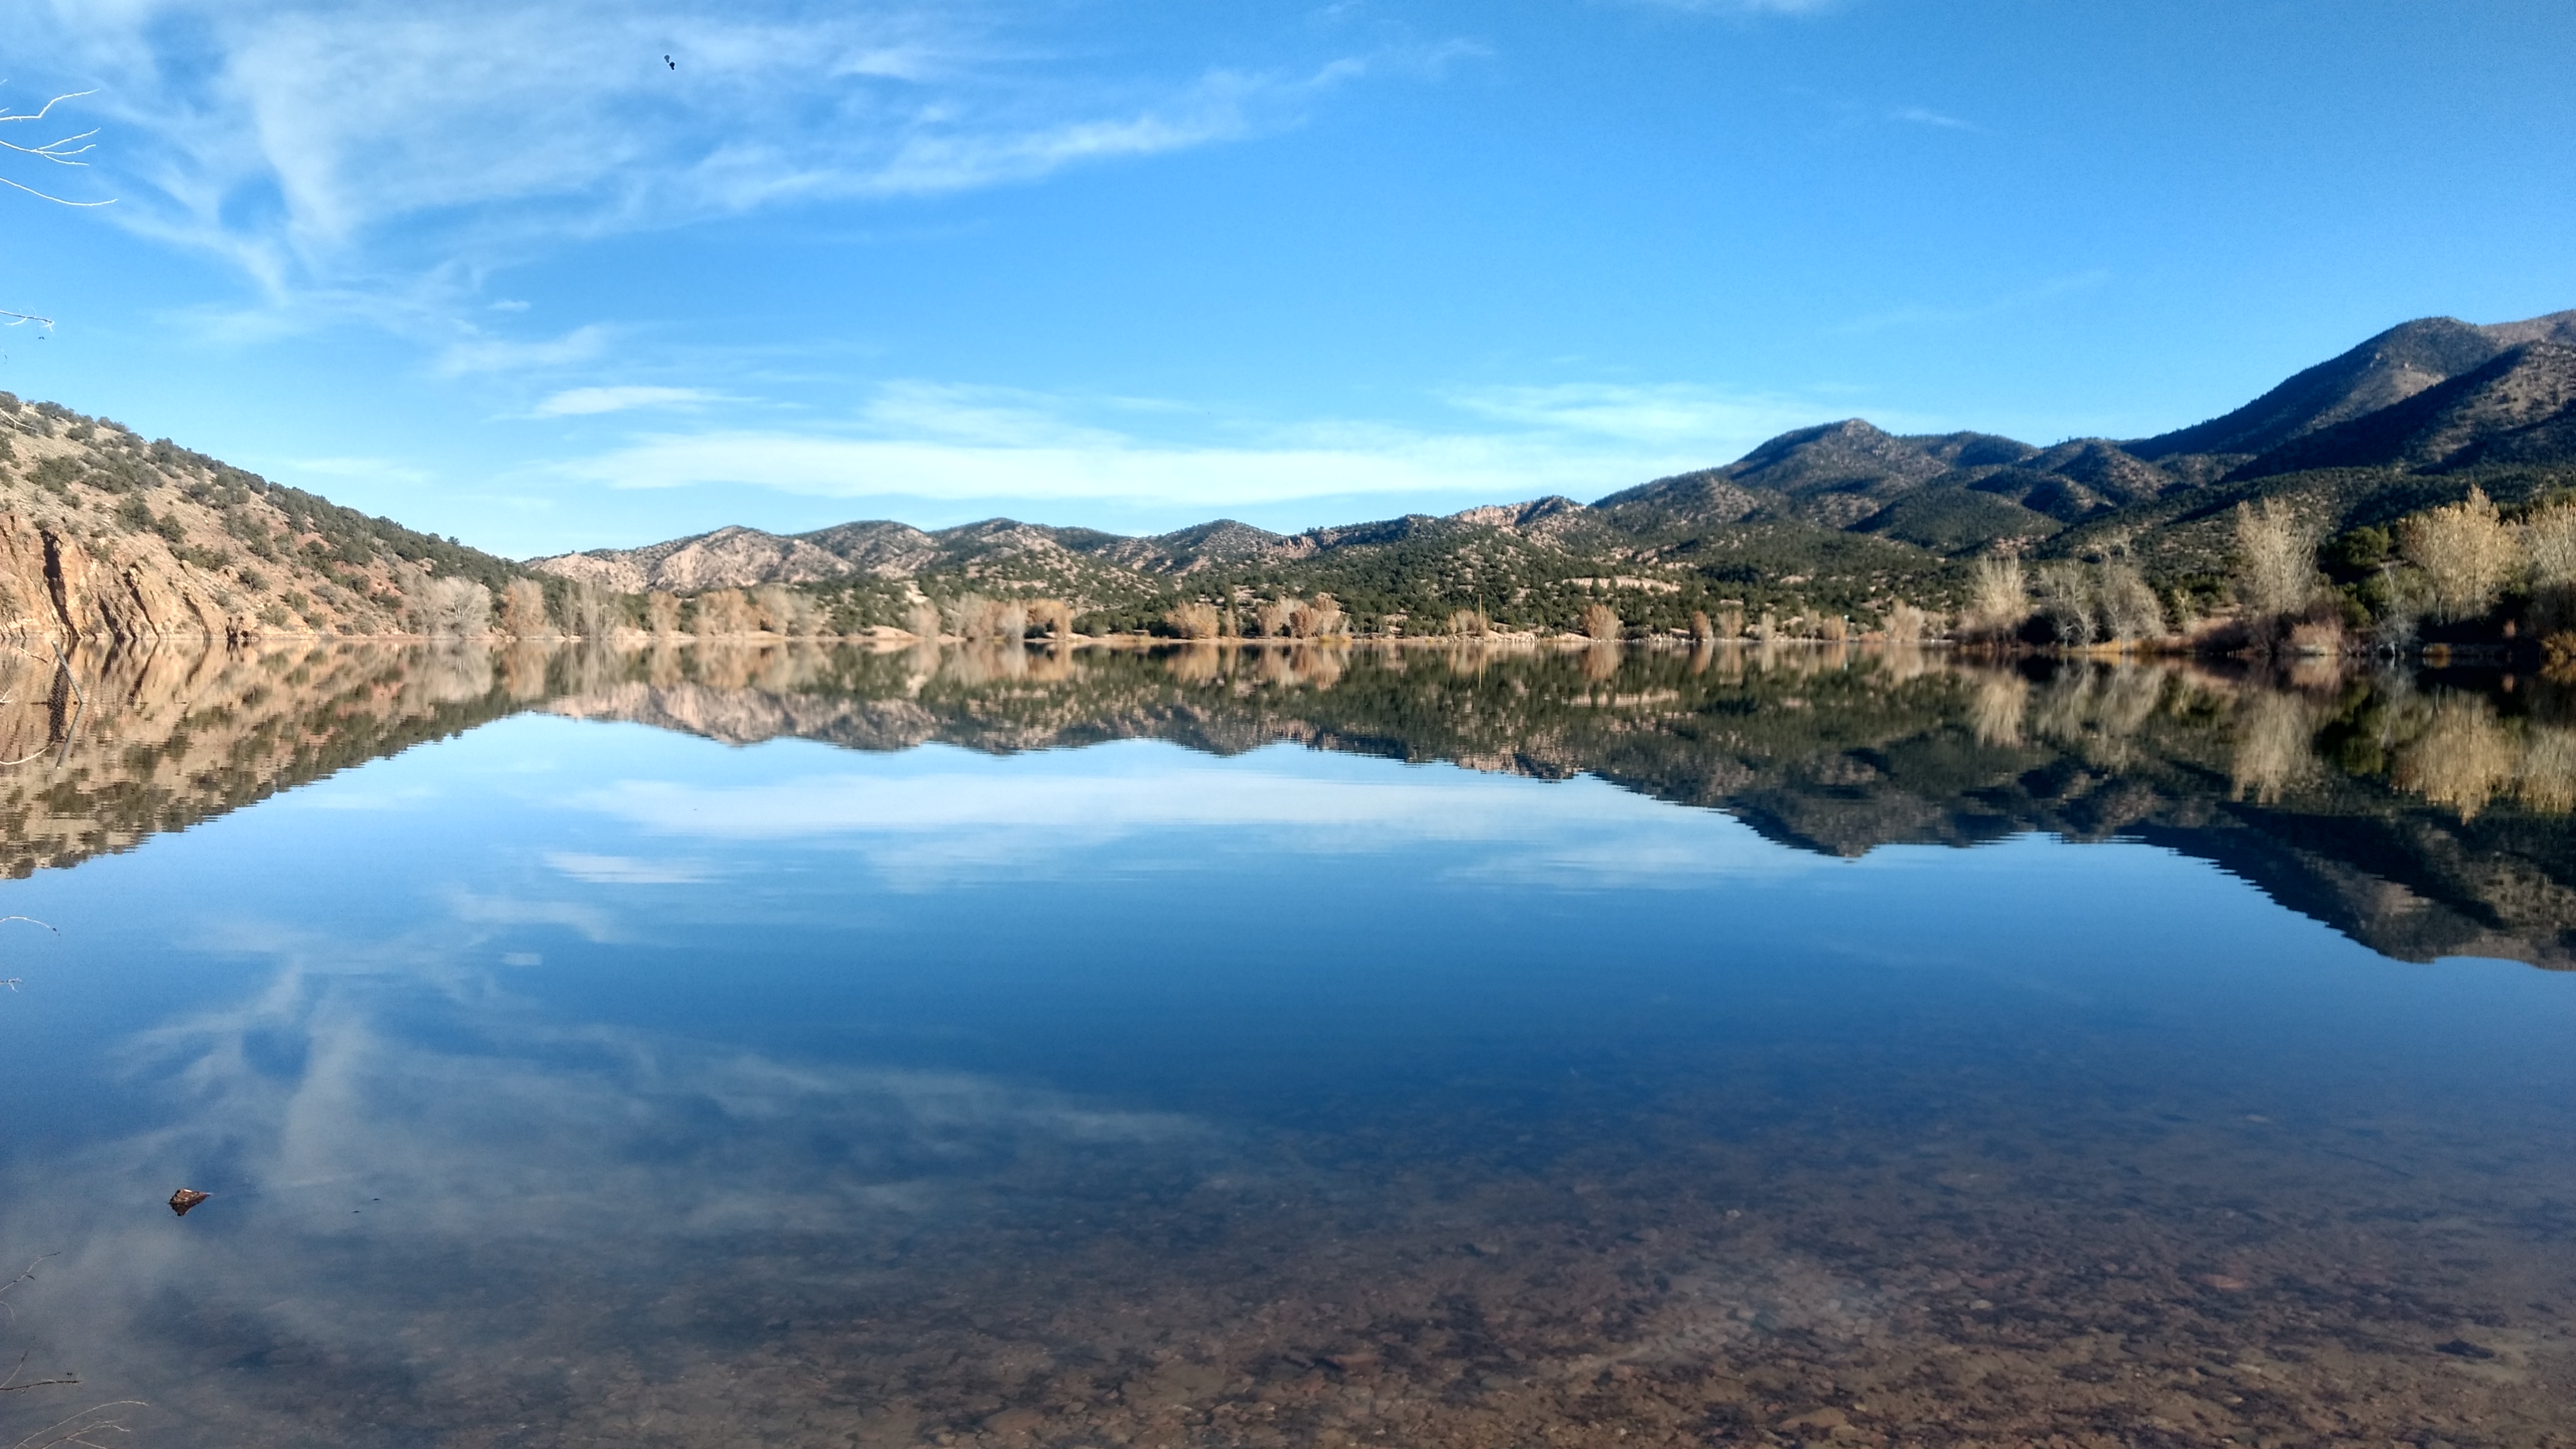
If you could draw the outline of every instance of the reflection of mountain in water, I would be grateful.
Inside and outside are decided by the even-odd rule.
[[[1890,843],[1970,844],[2024,831],[2142,839],[2221,864],[2289,906],[2401,959],[2474,954],[2576,966],[2576,700],[2542,681],[2478,691],[2394,676],[2245,677],[2196,670],[2077,664],[2031,673],[1964,664],[1942,655],[1797,646],[1700,651],[1320,650],[1200,647],[1159,652],[705,647],[636,653],[327,646],[263,652],[156,652],[83,662],[78,689],[48,660],[1,675],[0,804],[10,870],[74,864],[364,761],[537,704],[569,717],[633,721],[737,744],[790,736],[879,751],[937,742],[1001,752],[1150,737],[1223,754],[1279,742],[1553,778],[1589,773],[1667,801],[1728,811],[1785,846],[1848,856]]]
[[[15,651],[0,654],[0,857],[11,877],[127,849],[156,833],[181,829],[289,788],[492,719],[544,694],[521,676],[516,690],[490,653],[389,646],[299,645],[247,650],[170,646],[62,661]]]

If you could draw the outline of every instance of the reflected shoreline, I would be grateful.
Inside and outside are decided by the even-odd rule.
[[[2468,954],[2576,967],[2576,693],[2553,680],[2496,672],[2376,669],[2326,657],[2268,667],[2225,660],[1995,659],[1943,647],[1779,641],[1681,646],[1442,641],[1350,645],[1222,640],[1156,647],[673,642],[669,647],[302,642],[249,648],[155,648],[49,662],[0,655],[0,761],[0,840],[12,876],[76,865],[350,767],[524,711],[647,725],[740,746],[789,737],[867,751],[942,743],[996,754],[1149,738],[1223,756],[1278,743],[1553,779],[1588,774],[1674,804],[1728,811],[1780,846],[1850,858],[1898,844],[1971,845],[2037,830],[2075,840],[2138,839],[2218,863],[2286,905],[2401,960]]]

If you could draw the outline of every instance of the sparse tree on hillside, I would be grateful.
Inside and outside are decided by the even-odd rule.
[[[2501,522],[2497,509],[2481,490],[2473,487],[2464,501],[2415,515],[2401,522],[2399,536],[2402,555],[2424,574],[2436,616],[2447,622],[2484,616],[2521,563],[2521,551],[2511,529]]]

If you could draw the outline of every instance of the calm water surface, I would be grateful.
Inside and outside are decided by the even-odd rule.
[[[491,662],[324,657],[94,676],[100,711],[75,738],[56,700],[17,728],[71,749],[22,767],[11,828],[33,874],[0,887],[6,961],[0,1009],[1,1246],[42,1265],[7,1295],[22,1378],[80,1377],[1,1406],[31,1428],[112,1398],[134,1444],[1456,1445],[1757,1442],[2576,1443],[2576,976],[2413,941],[2562,960],[2568,826],[2543,775],[2556,715],[2514,695],[2395,683],[1979,674],[1870,660],[1279,661],[1219,659]],[[2513,754],[2474,803],[2446,782],[2472,737]],[[182,1221],[161,1202],[183,1183],[215,1195]]]

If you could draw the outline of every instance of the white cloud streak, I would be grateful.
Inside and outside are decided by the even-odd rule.
[[[1197,440],[1147,439],[1079,417],[1080,411],[1156,412],[1126,399],[1105,406],[1014,391],[903,383],[886,387],[839,431],[734,429],[642,433],[607,451],[558,465],[558,475],[619,489],[655,489],[714,484],[748,485],[802,495],[946,500],[1124,501],[1212,507],[1371,495],[1503,501],[1557,493],[1588,499],[1647,478],[1728,460],[1787,429],[1844,414],[1832,406],[1775,394],[1734,394],[1704,386],[1580,384],[1464,389],[1444,395],[1465,425],[1443,432],[1329,420],[1288,429],[1237,428]]]
[[[687,408],[722,400],[721,395],[705,389],[639,385],[581,387],[559,391],[540,401],[529,414],[536,418],[587,416],[639,410],[662,410]]]
[[[1104,75],[1005,27],[992,7],[895,0],[849,5],[760,0],[719,6],[707,0],[468,0],[427,8],[384,0],[317,6],[286,0],[34,0],[0,15],[0,43],[93,82],[119,142],[104,153],[125,225],[228,257],[275,295],[398,290],[426,279],[462,291],[488,266],[564,240],[682,223],[798,200],[922,195],[1027,181],[1073,166],[1215,144],[1294,125],[1318,96],[1371,72],[1440,57],[1351,57],[1277,71],[1216,68],[1145,78]]]

